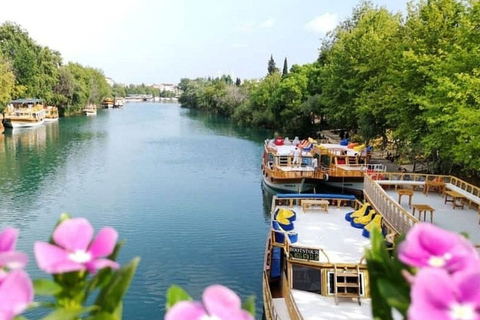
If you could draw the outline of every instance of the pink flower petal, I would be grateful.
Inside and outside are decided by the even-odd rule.
[[[92,255],[93,258],[105,257],[111,254],[115,247],[118,236],[116,230],[110,227],[105,227],[100,231],[95,239],[92,243],[88,250]]]
[[[27,255],[25,253],[13,251],[8,251],[10,252],[0,252],[0,267],[6,267],[10,269],[20,269],[24,267],[27,263],[28,259]]]
[[[433,267],[431,259],[435,260],[438,265],[436,267],[444,268],[452,272],[469,268],[478,261],[478,255],[470,242],[460,235],[440,228],[428,223],[417,223],[408,233],[404,242],[400,243],[398,251],[398,257],[405,264],[416,267]]]
[[[15,316],[11,311],[4,311],[0,310],[0,320],[9,320],[14,319],[14,315]]]
[[[16,241],[18,237],[18,230],[13,228],[5,228],[0,234],[0,252],[11,251],[15,250]]]
[[[450,307],[457,301],[455,296],[456,290],[455,285],[452,279],[446,270],[434,268],[424,268],[419,271],[412,286],[411,293],[411,298],[412,302],[408,311],[408,320],[415,320],[434,319],[439,320],[450,320]]]
[[[36,242],[34,246],[34,252],[39,268],[47,273],[54,274],[75,271],[84,270],[85,266],[79,264],[72,261],[68,258],[69,253],[61,248],[55,246],[48,243],[40,242]]]
[[[109,267],[113,269],[117,269],[121,266],[118,263],[111,260],[105,259],[97,259],[87,263],[86,264],[87,269],[92,273],[95,273],[96,271],[104,268]]]
[[[185,301],[180,301],[170,308],[166,314],[164,320],[199,320],[203,317],[207,316],[206,312],[203,307],[199,302]]]
[[[0,310],[7,315],[10,313],[17,315],[23,312],[33,300],[33,288],[32,283],[27,273],[21,270],[17,270],[9,273],[0,286]]]
[[[78,250],[82,250],[86,251],[92,239],[94,230],[90,223],[87,219],[83,218],[74,218],[72,219],[66,220],[59,225],[55,230],[53,234],[53,239],[56,244],[71,252],[74,252]]]
[[[480,271],[478,267],[474,269],[463,272],[457,272],[452,276],[455,283],[458,289],[458,298],[460,301],[470,303],[474,305],[476,310],[480,310]]]
[[[237,294],[233,291],[225,286],[219,285],[212,285],[205,289],[202,296],[202,300],[205,307],[209,315],[216,316],[223,320],[236,320],[231,316],[241,310],[241,301]]]

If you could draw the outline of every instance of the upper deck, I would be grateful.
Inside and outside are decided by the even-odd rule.
[[[338,206],[336,201],[341,201],[342,204],[356,201],[346,196],[345,200],[335,200],[335,205],[330,204],[334,201],[321,195],[310,195],[311,197],[307,199],[307,195],[302,195],[306,198],[300,198],[291,205],[287,204],[275,207],[279,208],[292,209],[296,214],[296,220],[293,221],[294,227],[292,231],[298,233],[298,241],[290,245],[297,247],[316,249],[320,250],[318,263],[347,264],[356,264],[361,262],[364,253],[365,247],[369,245],[369,239],[362,236],[362,229],[358,229],[351,226],[350,222],[346,221],[345,216],[348,212],[355,211],[351,206]],[[310,208],[304,211],[302,207],[302,200],[307,201],[311,199],[326,199],[331,202],[328,207],[328,212],[321,208]]]
[[[431,222],[441,228],[459,233],[466,233],[475,245],[480,246],[480,196],[480,189],[455,177],[449,176],[403,173],[386,173],[381,176],[376,176],[377,181],[368,176],[365,177],[364,186],[364,193],[367,199],[385,218],[390,227],[398,233],[406,233],[411,226],[419,221],[418,205],[428,205],[433,211],[431,220],[429,209],[426,214],[421,216],[421,221]],[[399,203],[399,190],[411,190],[411,203],[409,206],[409,195],[403,195]],[[415,207],[415,216],[413,213]]]

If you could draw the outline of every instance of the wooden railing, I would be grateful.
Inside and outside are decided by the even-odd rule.
[[[280,319],[277,314],[276,310],[273,304],[273,298],[272,296],[267,272],[264,271],[263,276],[263,294],[264,308],[266,319],[271,320],[269,319],[276,320],[280,320]]]
[[[388,196],[384,189],[379,185],[369,176],[365,174],[364,185],[364,194],[367,199],[366,199],[378,213],[382,214],[387,226],[399,234],[402,233],[406,233],[418,220],[396,202]]]
[[[448,176],[449,180],[450,181],[446,181],[446,183],[449,183],[477,197],[480,197],[480,188],[462,180],[457,178],[453,176]]]
[[[282,272],[282,294],[285,300],[285,301],[289,315],[291,320],[303,320],[303,318],[293,298],[290,290],[290,286],[287,279],[284,272],[283,274]]]

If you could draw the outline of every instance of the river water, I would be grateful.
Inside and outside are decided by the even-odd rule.
[[[76,217],[84,217],[90,220],[96,231],[107,225],[117,229],[120,239],[126,239],[126,243],[120,253],[119,262],[124,263],[136,256],[141,256],[141,262],[124,302],[124,319],[162,319],[165,311],[165,292],[172,283],[182,286],[196,299],[200,298],[202,290],[210,284],[220,283],[233,289],[244,299],[250,295],[256,295],[257,319],[262,317],[262,274],[263,256],[268,225],[269,195],[262,191],[260,167],[264,139],[273,133],[239,128],[224,120],[185,109],[176,104],[142,103],[128,103],[123,110],[99,110],[97,116],[62,118],[57,123],[49,123],[37,128],[8,130],[0,137],[0,229],[10,225],[21,230],[17,248],[28,253],[30,260],[27,269],[33,278],[48,276],[39,271],[33,257],[33,243],[38,240],[47,241],[60,214],[65,211]]]

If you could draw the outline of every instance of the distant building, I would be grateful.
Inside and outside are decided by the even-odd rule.
[[[172,84],[153,84],[152,87],[153,87],[160,90],[160,92],[164,92],[162,91],[168,92],[172,92],[176,94],[178,93],[178,88],[176,85]]]
[[[115,83],[116,82],[112,79],[108,77],[105,77],[105,79],[109,86],[113,87],[113,86]]]

